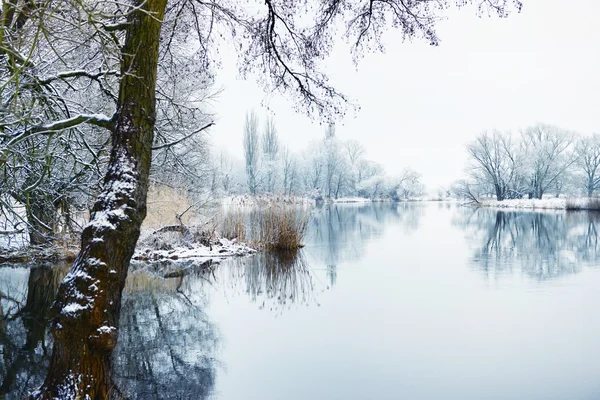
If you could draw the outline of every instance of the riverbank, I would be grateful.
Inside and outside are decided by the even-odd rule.
[[[485,200],[476,204],[477,206],[482,207],[509,209],[556,210],[575,211],[575,210],[600,211],[600,198],[549,198],[545,199],[512,199],[500,201],[492,200]]]
[[[247,244],[234,239],[230,240],[223,237],[208,237],[204,236],[188,237],[179,232],[160,232],[149,234],[139,242],[132,260],[149,262],[156,261],[170,261],[195,259],[201,261],[218,261],[233,257],[240,257],[253,254],[258,251]],[[77,246],[56,246],[46,247],[30,247],[14,250],[0,251],[0,264],[20,264],[40,262],[73,262],[80,250]]]

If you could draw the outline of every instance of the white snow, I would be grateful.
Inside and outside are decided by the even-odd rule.
[[[103,326],[97,328],[97,332],[100,334],[106,333],[110,333],[114,331],[116,331],[116,327],[103,325],[105,326]]]
[[[116,229],[116,226],[110,222],[109,217],[109,213],[103,210],[101,211],[97,211],[93,214],[91,219],[84,229],[92,226],[99,230],[105,229],[112,230]]]
[[[90,308],[90,304],[84,305],[86,306],[76,303],[72,302],[74,303],[70,303],[63,307],[62,312],[62,314],[68,315],[69,314],[75,314],[80,311],[85,310]]]
[[[513,199],[500,201],[488,200],[481,202],[480,205],[485,207],[500,208],[532,209],[552,209],[556,210],[577,209],[581,209],[583,210],[592,208],[590,202],[591,201],[596,201],[596,199],[582,198],[571,198],[567,199],[563,198],[546,198],[544,199]]]
[[[341,197],[343,198],[334,199],[330,200],[334,203],[370,203],[371,199],[359,197]]]
[[[143,261],[173,260],[184,259],[198,259],[209,260],[207,259],[220,260],[230,257],[243,256],[255,253],[257,251],[244,243],[239,243],[235,240],[229,240],[225,238],[220,238],[217,244],[213,244],[212,251],[209,247],[196,243],[191,244],[186,247],[182,246],[169,250],[158,250],[147,248],[137,249],[132,259]]]

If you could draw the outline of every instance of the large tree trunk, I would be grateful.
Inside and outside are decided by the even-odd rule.
[[[81,250],[70,272],[61,283],[53,309],[54,316],[52,323],[54,346],[49,372],[43,386],[31,396],[39,399],[58,398],[107,399],[115,390],[111,376],[111,354],[116,344],[122,291],[143,220],[146,214],[146,203],[155,117],[155,93],[160,31],[167,0],[135,0],[134,5],[140,9],[130,12],[123,54],[122,76],[119,95],[117,123],[112,135],[112,150],[103,190],[94,206],[91,221],[83,230]]]

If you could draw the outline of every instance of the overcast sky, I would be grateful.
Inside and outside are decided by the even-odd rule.
[[[336,134],[341,140],[358,139],[367,149],[367,157],[382,164],[390,175],[408,166],[422,173],[424,182],[431,191],[439,185],[446,185],[463,176],[466,162],[465,144],[485,129],[509,129],[515,131],[537,122],[550,123],[585,134],[600,132],[600,30],[597,21],[600,11],[600,0],[522,0],[524,5],[521,14],[513,13],[507,20],[494,17],[477,17],[472,6],[453,11],[436,28],[442,41],[439,47],[431,47],[424,41],[403,42],[397,31],[386,32],[386,54],[367,54],[356,67],[342,45],[335,50],[327,67],[333,84],[361,106],[360,112],[350,114],[337,124]],[[290,101],[280,95],[266,99],[263,91],[253,81],[243,81],[236,72],[234,57],[226,57],[217,74],[217,86],[224,90],[213,103],[218,121],[211,134],[214,144],[241,159],[244,117],[247,110],[255,108],[263,120],[268,112],[260,106],[266,100],[274,117],[282,142],[298,152],[310,141],[323,137],[324,127],[317,122],[295,112]]]

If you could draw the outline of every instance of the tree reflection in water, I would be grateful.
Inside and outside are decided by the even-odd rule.
[[[475,266],[488,278],[517,271],[537,280],[547,280],[559,276],[580,272],[582,265],[596,263],[600,258],[597,227],[600,222],[600,214],[593,212],[529,212],[499,211],[487,209],[463,210],[455,222],[465,230],[470,241],[478,243],[472,259]]]
[[[244,291],[251,297],[252,301],[261,303],[261,307],[268,307],[274,309],[295,304],[308,304],[316,301],[314,280],[302,250],[297,251],[273,252],[269,251],[258,253],[250,257],[231,260],[229,266],[221,269],[230,275],[224,278],[229,280],[231,286],[238,288],[240,284],[244,284]]]
[[[121,391],[130,399],[203,399],[211,395],[214,387],[216,372],[216,361],[215,356],[218,343],[218,336],[215,328],[203,311],[205,305],[196,300],[192,300],[180,293],[158,293],[148,291],[132,294],[125,299],[122,306],[120,335],[115,354],[115,379]]]
[[[337,277],[337,265],[347,260],[358,260],[364,256],[365,248],[368,241],[379,237],[383,234],[385,229],[391,226],[400,226],[407,234],[417,230],[421,219],[424,213],[424,205],[417,203],[403,203],[375,202],[373,203],[351,204],[333,204],[317,209],[308,231],[307,241],[310,246],[306,250],[308,257],[318,263],[323,263],[326,268],[329,285],[335,285]]]
[[[137,399],[206,399],[213,391],[216,372],[216,353],[218,345],[218,336],[215,328],[203,311],[205,304],[201,294],[185,295],[180,281],[155,278],[142,272],[131,274],[126,285],[129,294],[124,296],[121,315],[121,327],[118,345],[115,354],[115,379],[124,398]],[[30,391],[38,387],[45,377],[51,352],[51,336],[48,331],[50,308],[59,283],[68,270],[68,266],[39,265],[32,268],[1,268],[0,273],[0,354],[0,399],[21,399]]]
[[[45,378],[51,351],[51,337],[47,331],[50,315],[50,307],[54,299],[56,291],[60,282],[68,270],[68,266],[64,265],[53,267],[49,264],[35,265],[30,269],[26,283],[18,278],[19,272],[28,271],[24,268],[6,268],[7,276],[0,281],[0,294],[2,298],[0,304],[0,345],[2,356],[0,363],[0,398],[15,399],[21,399],[27,394],[29,389],[39,386]]]

